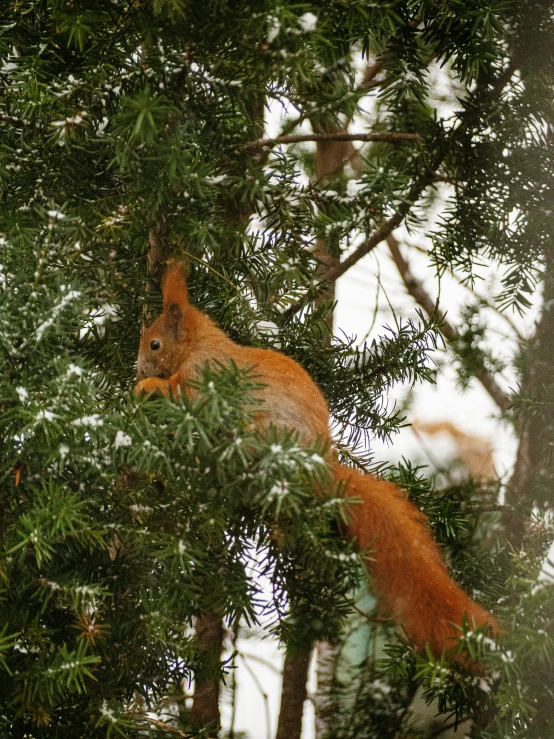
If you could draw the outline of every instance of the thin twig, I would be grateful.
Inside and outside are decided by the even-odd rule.
[[[180,252],[203,266],[214,274],[222,280],[228,283],[235,291],[240,292],[239,288],[230,280],[204,260],[196,256],[184,249],[180,249]]]
[[[421,448],[435,468],[437,472],[445,476],[448,482],[452,483],[451,475],[448,469],[442,465],[431,449],[430,445],[427,444],[423,436],[413,424],[409,428],[415,436]]]
[[[464,511],[469,514],[475,514],[495,512],[505,512],[513,507],[505,505],[499,504],[489,504],[491,505],[476,506],[478,507],[468,506]]]
[[[363,345],[368,339],[376,323],[379,310],[379,306],[380,292],[382,288],[380,264],[378,260],[376,260],[377,277],[377,288],[375,296],[375,301],[373,313],[371,322],[369,327],[365,334],[360,341],[360,345]]]
[[[366,612],[359,608],[356,604],[352,604],[353,610],[359,615],[374,629],[377,623],[385,623],[390,622],[390,619],[374,614]]]
[[[157,728],[163,733],[172,735],[178,737],[182,739],[192,739],[194,736],[194,734],[188,734],[183,732],[177,728],[170,725],[158,719],[156,719],[142,715],[139,720],[147,723]]]
[[[420,281],[415,278],[411,271],[409,264],[402,255],[397,241],[392,234],[388,234],[386,240],[394,262],[408,292],[421,307],[430,318],[438,317],[438,327],[445,340],[449,343],[455,342],[459,337],[459,333],[455,326],[446,320],[445,315],[439,312],[438,306],[428,294]],[[511,406],[511,400],[508,394],[501,389],[493,375],[488,371],[484,369],[474,374],[502,412],[507,412]]]
[[[238,656],[237,643],[240,625],[239,627],[238,621],[234,626],[232,644],[233,653],[231,681],[232,698],[231,707],[231,714],[230,727],[228,733],[229,739],[235,739],[235,727],[237,707],[237,698],[236,657]]]
[[[288,144],[304,142],[333,141],[354,141],[371,142],[371,141],[395,144],[399,144],[405,142],[423,142],[421,134],[404,132],[385,132],[363,133],[333,132],[331,133],[293,134],[280,136],[273,138],[261,139],[245,144],[244,148],[249,149],[256,149],[268,147],[273,147],[279,144]]]
[[[27,127],[31,125],[30,122],[20,118],[8,114],[0,113],[0,121],[8,123],[19,128]]]
[[[277,675],[282,676],[282,671],[271,662],[268,660],[255,654],[249,652],[241,651],[237,653],[242,659],[247,660],[252,660],[262,665],[273,672]]]
[[[361,92],[372,88],[381,84],[381,82],[376,82],[375,79],[382,70],[384,66],[383,60],[377,60],[366,68],[363,79],[356,91]]]

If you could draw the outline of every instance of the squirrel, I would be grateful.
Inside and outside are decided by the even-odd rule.
[[[327,457],[335,481],[340,482],[346,496],[356,499],[350,507],[347,531],[361,549],[372,549],[366,561],[381,613],[399,623],[416,650],[423,651],[427,644],[436,657],[454,647],[464,616],[472,629],[489,624],[495,634],[500,632],[494,617],[470,598],[450,577],[438,546],[431,536],[425,515],[407,499],[406,494],[393,484],[339,463],[329,433],[329,411],[325,398],[311,377],[296,361],[277,351],[238,345],[207,316],[189,302],[183,262],[173,262],[167,269],[162,283],[163,313],[142,333],[138,357],[136,394],[159,392],[169,397],[191,392],[188,381],[197,378],[205,364],[214,361],[224,364],[232,361],[238,366],[254,366],[262,386],[259,393],[263,406],[255,418],[256,426],[261,432],[270,425],[298,431],[300,443],[308,444],[319,438],[327,442],[329,450]]]

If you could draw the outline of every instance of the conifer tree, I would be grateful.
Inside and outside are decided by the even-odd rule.
[[[137,398],[133,392],[140,329],[161,311],[160,278],[167,259],[187,259],[191,300],[239,343],[280,349],[305,367],[325,393],[333,415],[338,451],[350,464],[388,476],[403,487],[428,516],[457,581],[497,615],[506,631],[498,644],[467,626],[457,647],[483,666],[477,677],[464,662],[415,653],[393,627],[368,615],[387,656],[333,674],[326,736],[353,739],[416,736],[410,707],[418,685],[450,723],[473,719],[472,737],[547,739],[553,735],[554,589],[540,570],[552,535],[552,439],[553,256],[554,16],[550,2],[479,0],[463,3],[332,0],[304,2],[205,0],[6,0],[0,14],[0,737],[213,736],[219,723],[218,684],[228,669],[221,655],[223,632],[265,617],[273,635],[287,646],[287,660],[304,662],[317,640],[340,645],[355,608],[353,594],[366,577],[355,548],[341,530],[348,506],[332,486],[319,443],[300,449],[293,431],[257,435],[252,426],[258,384],[255,369],[206,366],[195,399]],[[463,384],[480,381],[520,440],[513,476],[502,487],[471,481],[440,490],[410,461],[392,468],[370,454],[371,438],[392,439],[405,418],[386,401],[395,385],[433,381],[443,342]],[[392,234],[399,227],[432,235],[426,263],[440,275],[450,268],[470,283],[482,258],[503,270],[497,309],[526,311],[540,288],[544,303],[536,332],[513,359],[521,380],[516,391],[503,386],[499,364],[489,350],[482,303],[472,302],[456,326],[410,273],[409,251]],[[331,333],[335,280],[385,240],[419,313],[400,317],[367,346]],[[293,669],[284,675],[281,733],[298,736],[305,682]],[[266,136],[265,110],[285,109],[280,135]],[[190,710],[183,692],[196,680],[195,706]],[[270,579],[271,599],[260,588],[257,572]]]

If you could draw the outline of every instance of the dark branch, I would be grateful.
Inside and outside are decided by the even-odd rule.
[[[8,123],[18,128],[22,128],[27,127],[31,124],[29,122],[17,117],[6,114],[0,113],[0,121]]]
[[[330,133],[294,134],[279,136],[275,138],[265,139],[260,139],[246,144],[245,149],[256,149],[268,147],[273,147],[279,144],[290,144],[302,142],[337,141],[347,141],[378,142],[394,144],[398,144],[406,142],[422,142],[423,140],[420,134],[415,133],[397,132],[357,133],[337,132]]]
[[[164,734],[169,734],[173,736],[179,737],[181,739],[193,739],[194,734],[190,734],[185,733],[178,729],[160,720],[154,719],[150,717],[146,716],[141,716],[140,720],[145,722],[154,727]]]
[[[381,82],[377,82],[375,78],[383,70],[384,66],[383,60],[379,59],[372,64],[367,66],[363,79],[359,86],[358,91],[365,91],[381,84]]]
[[[420,281],[415,278],[410,269],[410,265],[402,255],[397,241],[391,233],[386,239],[394,262],[408,292],[420,306],[430,318],[437,317],[439,321],[438,326],[443,336],[448,343],[452,343],[459,337],[459,333],[455,326],[446,320],[445,315],[440,313],[437,305],[428,294]],[[511,406],[511,399],[498,385],[493,375],[486,370],[482,370],[474,375],[480,382],[501,411],[506,412]]]
[[[390,235],[394,229],[398,227],[402,222],[420,196],[423,191],[432,180],[432,174],[428,174],[413,184],[406,197],[392,216],[380,224],[367,240],[362,243],[355,251],[338,264],[332,267],[325,272],[322,277],[322,282],[336,280],[362,258],[370,252]]]

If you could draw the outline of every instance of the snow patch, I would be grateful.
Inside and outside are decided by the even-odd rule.
[[[97,427],[103,425],[103,419],[97,414],[91,414],[93,415],[84,416],[76,419],[72,421],[72,425],[77,426]]]
[[[20,402],[23,403],[28,399],[28,395],[29,395],[28,391],[23,387],[20,386],[15,388],[18,395]]]
[[[127,447],[132,445],[132,438],[128,435],[122,431],[117,431],[116,438],[115,436],[114,446],[117,448],[123,447]]]
[[[310,12],[307,12],[298,18],[298,22],[303,32],[307,33],[315,30],[318,20],[317,16]]]

